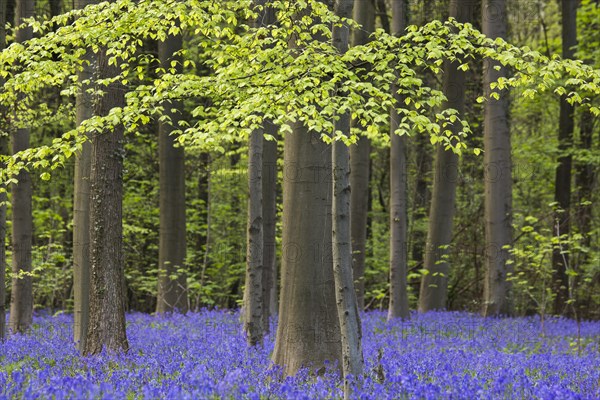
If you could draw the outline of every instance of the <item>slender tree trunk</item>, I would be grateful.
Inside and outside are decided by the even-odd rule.
[[[244,303],[244,328],[247,338],[248,344],[252,346],[263,343],[263,290],[262,286],[263,258],[263,210],[262,197],[263,189],[262,185],[263,147],[264,134],[263,129],[253,130],[250,136],[249,143],[248,178],[249,195],[248,204],[247,239],[247,258]]]
[[[111,352],[127,351],[128,347],[125,328],[124,261],[122,246],[122,211],[123,139],[124,128],[121,124],[101,133],[93,133],[92,140],[90,186],[91,191],[90,208],[90,299],[89,322],[83,351],[85,355],[98,354],[104,349]],[[123,107],[125,103],[124,98],[125,88],[118,83],[114,83],[102,88],[105,93],[96,101],[95,111],[97,115],[104,116],[114,107]],[[115,76],[118,72],[118,66],[109,66],[106,49],[101,49],[98,55],[98,65],[100,78]]]
[[[411,225],[413,228],[408,230],[412,233],[412,244],[411,249],[412,259],[419,262],[423,260],[427,234],[424,228],[425,221],[428,215],[429,206],[431,195],[429,185],[429,176],[432,166],[431,146],[426,135],[417,135],[414,139],[415,158],[416,170],[415,185],[412,209],[413,209]],[[423,13],[420,20],[420,24],[424,25],[436,18],[432,11],[436,9],[436,0],[425,0],[423,3]],[[423,78],[426,86],[431,87],[435,87],[435,76],[431,71],[425,70]]]
[[[568,103],[564,95],[560,103],[559,132],[559,149],[561,153],[558,160],[559,165],[556,170],[555,187],[555,199],[559,208],[555,215],[553,233],[555,237],[570,234],[570,209],[572,156],[567,153],[572,147],[574,124],[574,106]],[[554,291],[556,295],[554,307],[555,313],[561,314],[565,312],[568,298],[568,279],[566,271],[569,261],[568,247],[565,243],[562,246],[563,254],[559,248],[553,250],[552,264],[555,273],[554,284]],[[562,58],[574,58],[574,48],[577,44],[576,19],[578,1],[572,0],[562,0]]]
[[[276,250],[276,228],[277,206],[277,142],[263,139],[262,195],[263,199],[262,207],[263,219],[263,282],[263,329],[266,334],[271,329],[269,324],[271,315],[275,315],[277,311],[277,273]],[[265,133],[276,137],[278,132],[278,127],[270,122],[265,122]]]
[[[32,322],[33,304],[32,278],[29,274],[32,268],[32,240],[33,232],[32,209],[32,183],[28,171],[21,171],[17,177],[18,183],[12,186],[12,242],[13,247],[12,266],[13,275],[12,284],[9,329],[14,332],[26,332],[30,327]],[[29,148],[30,129],[26,127],[17,127],[12,137],[12,148],[13,154]],[[34,16],[34,0],[16,0],[15,24],[18,26],[24,19]],[[33,32],[31,28],[24,28],[16,31],[16,42],[21,43],[32,38]]]
[[[409,310],[407,288],[407,236],[408,218],[407,173],[407,139],[405,135],[401,136],[395,133],[400,123],[400,117],[394,108],[390,113],[390,132],[391,138],[390,161],[390,212],[389,216],[390,228],[390,299],[388,311],[388,319],[409,317]],[[408,18],[407,14],[408,4],[403,0],[399,0],[392,3],[392,33],[398,36],[402,35],[407,25]],[[399,105],[403,101],[397,93],[397,86],[392,86],[394,96]]]
[[[278,325],[273,360],[277,364],[283,366],[286,375],[293,375],[301,366],[317,370],[323,366],[325,360],[333,361],[341,359],[340,329],[335,300],[331,242],[331,150],[320,138],[318,133],[312,132],[299,122],[292,125],[292,133],[286,134],[284,145],[284,172],[281,288]]]
[[[186,274],[181,271],[185,267],[186,249],[186,216],[185,193],[185,170],[184,149],[180,147],[175,147],[176,139],[171,133],[178,128],[178,123],[181,118],[182,105],[180,101],[175,101],[164,104],[164,112],[171,122],[159,122],[159,165],[160,193],[159,198],[160,220],[159,243],[159,271],[157,305],[157,313],[163,313],[175,311],[185,313],[188,309]],[[183,48],[181,35],[169,37],[158,45],[159,58],[163,68],[171,68],[171,61],[177,61],[176,72],[181,72],[181,58],[174,54]]]
[[[449,265],[446,259],[448,253],[447,248],[450,244],[452,236],[452,228],[454,213],[457,175],[458,171],[458,156],[453,152],[444,150],[443,146],[438,144],[436,150],[435,171],[432,194],[424,268],[427,272],[423,277],[421,283],[419,301],[419,312],[445,309],[447,301],[447,292]],[[465,73],[457,69],[459,63],[446,61],[444,68],[443,90],[448,100],[444,107],[456,109],[462,115],[464,107]],[[472,18],[470,11],[471,0],[451,0],[449,8],[450,16],[455,18],[461,22],[469,22]],[[459,132],[462,124],[456,123],[450,129],[455,133]]]
[[[500,98],[496,100],[489,97],[491,91],[490,84],[507,75],[506,69],[498,62],[484,59],[484,90],[488,99],[485,105],[484,128],[484,151],[485,218],[486,250],[485,254],[486,270],[484,289],[484,305],[483,312],[484,316],[507,315],[511,314],[510,291],[510,283],[505,280],[510,269],[508,247],[512,241],[512,180],[511,147],[509,123],[509,100],[507,91],[499,92]],[[487,37],[507,39],[506,0],[483,0],[483,32]],[[498,14],[502,16],[495,18],[489,16]]]
[[[344,398],[349,399],[352,392],[351,387],[352,377],[359,379],[363,373],[364,363],[361,340],[362,335],[352,268],[352,257],[350,211],[351,192],[350,187],[350,167],[349,148],[342,141],[336,141],[332,148],[333,191],[332,223],[333,265],[337,311],[341,332],[342,356],[342,367],[344,382]],[[349,42],[349,26],[334,26],[332,32],[333,44],[342,55],[348,50]],[[336,0],[336,14],[343,18],[351,18],[354,0]],[[335,124],[335,129],[346,136],[350,136],[350,126],[351,122],[350,113],[346,113],[339,116],[339,120]]]
[[[73,229],[74,307],[74,341],[79,344],[79,349],[83,350],[89,316],[89,300],[90,278],[89,274],[90,264],[89,258],[90,230],[90,181],[91,159],[91,142],[85,142],[80,153],[77,154],[75,160],[74,189]],[[86,91],[92,86],[88,84],[82,87],[76,98],[76,120],[77,126],[93,116],[93,102],[92,95]],[[92,80],[94,71],[97,61],[92,51],[88,49],[82,71],[78,75],[79,81]],[[78,0],[75,4],[75,8],[83,8],[96,2],[92,0]]]
[[[350,147],[350,185],[352,189],[350,202],[351,210],[350,214],[351,232],[353,256],[353,273],[355,281],[357,300],[359,310],[364,310],[364,297],[365,285],[364,278],[366,251],[368,207],[369,193],[370,160],[371,142],[366,136],[360,136],[356,145]],[[373,32],[375,21],[375,9],[373,1],[355,1],[353,13],[353,19],[363,27],[353,31],[352,46],[362,45],[370,41],[369,35]]]
[[[7,201],[6,186],[2,185],[0,188],[0,343],[4,340],[6,333],[6,283],[5,279],[6,267],[6,206],[5,202]],[[3,133],[7,131],[7,120],[4,108],[0,106],[0,155],[8,155],[8,142],[7,138]],[[6,37],[5,27],[7,7],[7,0],[0,0],[0,51],[4,50]],[[4,168],[4,163],[0,163],[0,169]],[[0,85],[4,83],[0,77]]]

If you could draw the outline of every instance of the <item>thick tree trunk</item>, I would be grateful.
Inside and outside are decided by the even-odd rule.
[[[12,281],[9,329],[14,332],[26,332],[30,327],[32,322],[33,304],[32,278],[29,274],[32,268],[32,238],[33,234],[32,207],[32,183],[28,171],[21,171],[17,177],[18,183],[12,186],[12,243],[13,247],[12,264],[13,277]],[[12,149],[13,154],[29,148],[30,129],[26,127],[18,127],[13,135]],[[20,25],[24,19],[34,16],[34,0],[16,0],[15,25]],[[21,43],[33,37],[33,32],[31,28],[24,28],[16,31],[16,42]]]
[[[124,261],[122,246],[122,213],[123,137],[124,128],[121,124],[107,131],[92,134],[92,143],[90,185],[91,192],[90,205],[90,299],[89,322],[83,351],[85,355],[98,354],[104,349],[110,352],[126,351],[128,347],[125,328]],[[106,116],[112,107],[123,107],[125,88],[116,82],[103,89],[105,93],[96,103],[96,115]],[[108,65],[108,57],[105,49],[101,49],[98,55],[98,66],[101,78],[115,76],[118,72],[118,67]]]
[[[560,103],[559,132],[559,148],[560,154],[556,171],[555,186],[555,200],[560,208],[555,215],[553,229],[554,237],[570,234],[571,180],[572,158],[567,152],[572,148],[574,125],[574,106],[568,103],[564,95]],[[552,259],[553,269],[555,273],[554,282],[555,303],[554,308],[555,313],[561,314],[566,311],[568,296],[568,278],[566,273],[569,261],[568,246],[564,243],[561,248],[554,249]],[[578,1],[572,0],[562,0],[562,58],[574,58],[574,47],[577,43],[576,20]]]
[[[371,143],[367,137],[361,135],[356,145],[350,147],[350,185],[352,189],[350,204],[351,208],[350,217],[353,257],[352,262],[359,311],[364,309],[364,295],[365,285],[364,278],[366,251],[368,210],[369,193],[370,159]],[[373,32],[375,21],[375,9],[373,1],[356,1],[354,6],[353,15],[354,20],[361,24],[362,28],[353,31],[352,46],[362,45],[370,41],[369,35]]]
[[[317,370],[323,366],[325,360],[334,361],[341,359],[340,329],[335,300],[331,242],[331,149],[320,138],[318,133],[312,132],[298,122],[292,125],[292,133],[286,134],[284,145],[284,178],[281,288],[278,325],[273,360],[277,364],[283,366],[287,375],[294,374],[301,366]]]
[[[262,286],[263,260],[263,206],[262,202],[263,148],[264,133],[262,128],[252,132],[249,139],[248,182],[249,192],[247,230],[247,252],[243,318],[244,322],[244,331],[247,337],[248,344],[252,346],[262,344],[264,323],[263,316],[263,290]]]
[[[270,316],[276,314],[278,301],[277,280],[276,239],[277,197],[277,142],[267,140],[263,138],[262,198],[263,228],[263,298],[262,302],[263,306],[263,329],[266,334],[270,329]],[[277,137],[278,127],[270,122],[265,122],[265,133]]]
[[[350,187],[350,163],[348,146],[339,140],[333,144],[332,153],[333,191],[332,224],[332,240],[333,268],[337,309],[341,333],[342,355],[342,367],[344,382],[344,398],[349,399],[351,395],[351,377],[360,379],[364,366],[364,362],[361,339],[362,335],[352,268],[352,257],[350,211],[351,192]],[[332,32],[333,44],[342,55],[348,50],[349,42],[349,26],[334,26]],[[342,18],[351,18],[354,0],[337,0],[335,13]],[[347,112],[339,116],[339,120],[335,124],[335,129],[346,136],[350,136],[351,113]]]
[[[184,148],[175,146],[177,138],[170,133],[179,128],[177,123],[181,118],[182,105],[180,101],[164,103],[164,112],[171,122],[159,122],[159,170],[160,190],[159,198],[160,220],[159,243],[159,271],[157,303],[157,312],[162,313],[175,311],[185,313],[188,309],[186,274],[181,270],[185,268],[186,248],[186,216],[185,193],[185,171]],[[178,61],[176,69],[181,70],[181,58],[173,55],[182,48],[182,39],[180,35],[168,37],[165,41],[158,44],[159,59],[164,68],[171,68],[171,61]]]
[[[510,270],[508,246],[512,243],[512,181],[511,146],[509,124],[509,100],[507,91],[498,92],[500,99],[496,100],[489,97],[492,92],[489,84],[508,74],[499,62],[484,59],[484,90],[488,100],[485,105],[484,128],[484,150],[485,220],[486,250],[485,254],[486,270],[484,286],[484,302],[483,315],[488,316],[507,315],[511,314],[510,285],[506,280],[507,275]],[[483,32],[487,37],[507,39],[506,0],[483,0]],[[500,18],[490,18],[491,9],[500,14]]]
[[[388,311],[388,319],[409,317],[409,310],[407,288],[407,265],[408,261],[407,244],[408,211],[407,158],[407,136],[395,134],[400,122],[400,117],[394,108],[390,114],[390,133],[391,137],[390,160],[390,212],[389,216],[390,230],[390,301]],[[392,33],[397,36],[402,35],[407,25],[408,18],[407,14],[408,4],[403,0],[399,0],[392,3]],[[397,88],[393,85],[394,96],[398,104],[402,104],[401,96],[397,94]]]
[[[449,265],[446,259],[447,249],[451,242],[458,168],[458,156],[451,151],[445,151],[443,147],[438,144],[436,150],[435,170],[430,211],[424,268],[428,272],[422,277],[419,300],[419,312],[446,309]],[[446,61],[444,68],[443,90],[448,100],[444,107],[456,109],[462,115],[464,107],[465,73],[457,69],[459,63]],[[461,22],[467,22],[471,21],[470,8],[470,0],[451,0],[449,8],[450,15]],[[461,128],[461,124],[457,122],[450,129],[456,134]]]
[[[73,261],[74,275],[73,279],[74,299],[74,341],[79,344],[79,349],[83,350],[89,316],[89,270],[90,266],[89,255],[90,231],[90,181],[91,159],[91,142],[85,142],[80,153],[75,156],[73,226]],[[82,87],[76,98],[76,121],[77,125],[93,116],[93,102],[92,95],[86,91],[90,86],[89,84]],[[79,82],[93,78],[94,66],[97,62],[92,52],[88,49],[82,71],[78,75]],[[83,8],[88,5],[96,2],[92,0],[78,0],[75,4],[75,8]]]

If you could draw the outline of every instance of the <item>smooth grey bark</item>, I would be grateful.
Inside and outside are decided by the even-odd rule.
[[[75,161],[74,184],[73,231],[73,260],[74,318],[74,341],[78,344],[80,351],[84,348],[84,344],[89,316],[89,271],[90,267],[89,254],[90,232],[90,187],[91,153],[91,144],[88,140],[82,145],[82,149],[76,156]],[[90,81],[90,83],[83,85],[76,97],[76,120],[77,126],[93,116],[93,101],[91,93],[86,92],[89,88],[97,61],[91,50],[87,50],[82,70],[78,74],[78,82]],[[80,9],[96,2],[95,0],[78,0],[75,4],[76,8]]]
[[[332,148],[333,194],[332,221],[332,241],[333,269],[337,310],[340,328],[342,349],[342,368],[344,383],[344,398],[349,399],[352,393],[352,379],[360,379],[364,368],[364,360],[362,350],[362,334],[352,267],[352,255],[350,213],[351,192],[350,187],[350,162],[348,145],[341,141],[335,141]],[[332,34],[333,44],[341,55],[348,50],[349,42],[349,26],[333,26]],[[338,16],[344,18],[351,18],[354,0],[337,0],[335,6],[335,11]],[[339,120],[335,122],[335,130],[346,136],[350,136],[350,111],[338,116]]]
[[[128,343],[125,329],[124,260],[122,248],[122,201],[123,191],[122,182],[124,149],[123,144],[124,126],[118,125],[100,133],[96,132],[92,134],[90,186],[91,191],[90,202],[90,297],[89,322],[86,334],[85,345],[82,351],[84,355],[99,354],[103,349],[110,352],[128,351]],[[95,103],[95,115],[106,116],[113,107],[123,107],[125,103],[125,87],[116,82],[102,88],[104,93]],[[98,55],[99,78],[113,77],[119,72],[118,66],[109,66],[105,48],[100,48]]]
[[[263,139],[262,195],[263,231],[263,283],[262,287],[263,293],[262,301],[263,307],[263,329],[266,334],[270,331],[270,316],[277,314],[278,296],[276,248],[277,191],[277,141]],[[266,121],[264,128],[266,133],[277,138],[278,131],[278,127],[269,121]]]
[[[6,186],[2,185],[0,188],[0,343],[4,340],[6,333],[6,283],[5,279],[6,267],[6,206],[5,202],[7,201]],[[3,126],[0,126],[0,155],[8,155],[8,138],[6,135],[7,128],[5,111],[0,107],[0,122]],[[6,37],[5,27],[7,7],[7,0],[0,0],[0,51],[4,50]],[[0,169],[4,168],[4,164],[0,162]],[[3,81],[0,77],[0,85]]]
[[[554,216],[553,233],[554,237],[570,234],[571,183],[572,167],[572,157],[569,151],[572,147],[574,126],[574,106],[567,102],[566,96],[561,96],[560,107],[558,145],[560,153],[555,180],[555,200],[559,208]],[[554,273],[554,288],[555,298],[554,311],[558,314],[564,313],[567,307],[568,293],[568,280],[567,271],[569,260],[569,252],[561,253],[560,247],[553,250],[552,262]],[[574,48],[577,44],[576,14],[579,1],[573,0],[562,0],[562,56],[566,59],[574,58]],[[568,246],[562,243],[562,251],[568,251]]]
[[[484,203],[486,246],[485,258],[486,268],[484,286],[483,316],[510,315],[512,310],[510,299],[510,282],[506,281],[507,275],[511,270],[509,262],[510,254],[506,247],[512,244],[512,179],[511,146],[509,122],[509,100],[507,91],[497,92],[501,98],[497,100],[489,97],[492,92],[490,84],[507,75],[507,71],[498,61],[484,59],[484,92],[488,99],[485,105],[484,124],[484,178],[485,196]],[[483,0],[483,20],[482,31],[487,37],[507,39],[506,0]],[[494,14],[497,18],[490,18]]]
[[[427,272],[423,277],[421,282],[419,300],[419,312],[426,312],[432,310],[446,309],[449,265],[446,259],[448,253],[447,248],[451,243],[458,169],[458,157],[454,152],[445,150],[439,143],[436,148],[433,189],[430,209],[424,268]],[[465,73],[457,69],[459,63],[446,61],[444,65],[443,91],[448,100],[443,107],[456,109],[462,115],[464,107]],[[449,7],[450,16],[455,18],[460,22],[469,22],[472,18],[470,11],[471,0],[451,0]],[[449,128],[455,133],[461,130],[461,125],[459,121]]]
[[[185,192],[185,157],[183,147],[176,147],[176,137],[171,134],[177,129],[183,106],[180,101],[171,101],[163,103],[164,113],[170,121],[159,121],[159,198],[160,219],[159,228],[159,270],[157,304],[157,313],[176,312],[186,313],[188,309],[187,284],[187,276],[181,271],[185,268],[186,248],[186,215]],[[176,71],[181,72],[181,58],[175,54],[182,49],[182,39],[180,35],[166,37],[165,41],[158,42],[159,59],[163,67],[169,69],[172,61],[177,61]]]
[[[369,192],[370,162],[371,141],[365,136],[360,136],[356,144],[350,147],[350,179],[351,193],[350,208],[351,238],[353,254],[352,264],[356,290],[357,300],[359,310],[364,310],[364,297],[365,285],[364,278],[366,251]],[[374,31],[375,17],[374,1],[355,1],[353,12],[353,19],[363,27],[353,31],[352,46],[363,45],[370,40],[369,35]]]
[[[243,327],[249,346],[262,344],[264,323],[263,316],[263,290],[262,286],[263,258],[263,206],[262,202],[263,148],[264,133],[262,128],[252,131],[249,139],[248,182],[249,196],[248,200],[247,229],[247,252],[243,320]]]
[[[331,148],[321,140],[320,133],[311,131],[299,121],[290,124],[291,132],[286,134],[284,141],[284,151],[281,286],[278,324],[273,359],[274,363],[283,367],[284,374],[293,375],[303,366],[315,372],[324,371],[325,361],[338,362],[341,370],[341,344],[339,320],[337,315],[332,252],[332,169]],[[295,47],[297,43],[291,42],[290,46]]]
[[[18,183],[12,186],[12,270],[13,274],[11,290],[11,299],[9,329],[13,332],[23,333],[29,329],[32,323],[33,305],[33,295],[32,278],[29,274],[32,269],[32,241],[33,231],[32,208],[32,184],[30,174],[26,171],[21,171],[17,177]],[[12,154],[28,149],[30,145],[30,129],[26,127],[17,127],[12,136]],[[34,17],[34,0],[16,0],[15,23],[17,27],[26,18]],[[33,38],[33,32],[31,28],[24,28],[16,31],[15,42],[20,43]]]
[[[283,366],[285,375],[293,375],[300,367],[307,367],[314,371],[323,367],[325,360],[334,361],[341,359],[341,346],[339,320],[337,314],[332,263],[331,234],[331,148],[320,139],[319,133],[309,131],[303,124],[296,123],[291,126],[293,132],[286,134],[284,145],[284,172],[281,288],[279,310],[279,318],[273,360],[276,364]]]
[[[407,249],[408,209],[407,140],[406,135],[401,136],[395,133],[400,123],[400,117],[394,108],[390,112],[390,134],[391,138],[390,159],[390,208],[389,212],[390,234],[390,301],[388,311],[388,320],[395,318],[409,318],[409,309],[407,287],[407,273],[408,253]],[[402,35],[407,25],[408,18],[407,14],[408,8],[407,2],[403,0],[392,1],[392,35]],[[397,86],[391,86],[397,103],[401,104],[403,100],[397,92]]]

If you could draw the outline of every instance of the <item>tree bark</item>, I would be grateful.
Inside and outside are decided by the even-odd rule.
[[[390,212],[389,216],[390,232],[390,300],[388,311],[388,320],[395,318],[409,318],[409,313],[407,286],[407,265],[408,261],[407,252],[408,205],[407,186],[407,139],[405,135],[401,136],[395,133],[400,123],[400,117],[394,108],[390,113],[390,132],[391,138],[390,161]],[[400,36],[406,28],[408,19],[407,13],[408,6],[405,0],[400,0],[392,2],[392,34]],[[392,90],[397,103],[401,104],[403,100],[397,92],[397,87],[393,85]]]
[[[90,233],[90,181],[91,159],[91,144],[88,140],[82,146],[81,152],[77,154],[75,160],[73,226],[73,255],[74,321],[74,341],[78,344],[80,351],[84,348],[84,344],[89,316],[89,283],[90,277],[89,272],[90,266],[89,255]],[[93,102],[92,95],[86,91],[92,86],[88,84],[82,86],[76,98],[76,121],[77,125],[93,116]],[[97,61],[90,49],[86,54],[82,70],[78,75],[79,82],[93,79],[94,65],[97,65]],[[94,3],[94,0],[78,0],[75,4],[76,8],[80,9]]]
[[[12,263],[13,277],[12,281],[9,329],[13,332],[26,332],[32,324],[33,302],[32,278],[30,274],[32,269],[32,241],[33,231],[32,208],[32,184],[29,172],[22,170],[17,177],[18,183],[12,186],[12,244],[13,248]],[[29,148],[30,132],[29,127],[17,127],[12,138],[12,148],[13,154]],[[15,23],[17,27],[26,18],[34,17],[34,0],[16,0]],[[15,42],[20,43],[33,38],[33,32],[31,28],[24,28],[16,31]]]
[[[560,152],[555,181],[555,200],[559,208],[555,214],[553,229],[554,237],[570,234],[571,179],[572,157],[568,152],[572,147],[574,124],[574,106],[568,103],[565,96],[562,96],[560,102],[559,135],[558,139]],[[561,314],[566,311],[568,296],[568,282],[567,271],[569,260],[568,248],[567,244],[562,244],[562,253],[560,248],[554,249],[552,259],[553,269],[555,274],[554,281],[554,292],[556,296],[554,307],[555,313]],[[576,19],[578,1],[572,0],[562,0],[562,58],[574,58],[574,48],[577,44]]]
[[[244,331],[246,335],[248,344],[252,346],[263,343],[263,290],[262,286],[263,258],[263,215],[262,192],[263,141],[264,137],[263,129],[256,129],[251,134],[249,140],[248,181],[249,192],[247,230],[247,253],[243,319],[244,323]]]
[[[160,182],[159,199],[160,219],[159,242],[159,271],[157,303],[157,313],[176,312],[186,313],[188,309],[186,274],[181,271],[185,268],[186,250],[186,214],[185,191],[185,163],[184,148],[175,146],[177,139],[171,133],[178,128],[178,123],[181,118],[182,106],[181,101],[173,101],[164,103],[164,113],[171,121],[159,121],[159,178]],[[181,35],[167,37],[164,42],[159,42],[158,46],[159,58],[163,68],[170,69],[172,60],[177,62],[176,73],[181,72],[181,58],[174,54],[182,48],[182,40]]]
[[[90,187],[91,191],[90,204],[90,300],[89,321],[83,354],[88,355],[99,354],[103,349],[110,352],[127,351],[128,345],[125,328],[124,263],[122,247],[122,213],[123,137],[124,129],[121,124],[101,132],[92,133],[92,141]],[[124,96],[125,88],[118,83],[112,83],[103,89],[105,93],[96,102],[95,111],[97,115],[106,116],[113,107],[124,107]],[[105,47],[99,51],[98,58],[99,76],[103,78],[115,76],[118,72],[118,66],[108,66],[108,58]]]
[[[350,203],[351,209],[350,214],[351,232],[353,256],[352,260],[358,306],[359,310],[364,310],[364,297],[365,285],[364,278],[366,251],[368,210],[369,193],[370,159],[371,144],[370,139],[365,136],[360,136],[356,145],[350,146],[350,174],[351,198]],[[355,21],[361,24],[362,28],[353,31],[352,46],[367,44],[370,40],[369,35],[374,31],[375,17],[374,1],[368,1],[356,1],[354,6],[353,17]]]
[[[0,188],[0,343],[4,340],[6,333],[6,283],[5,279],[6,267],[6,206],[5,202],[7,201],[6,186],[2,185]],[[6,115],[4,107],[0,107],[0,155],[8,155],[8,142],[7,137],[4,133],[8,127]],[[5,28],[7,7],[7,0],[0,0],[0,51],[4,50],[5,46],[6,36]],[[0,170],[5,167],[5,163],[0,163]],[[0,77],[0,84],[3,84],[3,79]]]
[[[299,122],[292,125],[292,133],[286,134],[284,145],[284,174],[281,288],[278,325],[273,360],[277,364],[283,366],[285,375],[293,375],[301,366],[316,370],[324,365],[325,360],[333,361],[341,359],[340,329],[335,300],[331,242],[331,149],[320,138],[318,133],[312,132]]]
[[[485,197],[484,203],[485,221],[486,247],[485,257],[486,269],[484,285],[484,303],[483,314],[486,316],[511,315],[510,290],[510,283],[506,281],[507,275],[511,270],[509,262],[509,250],[504,247],[512,244],[512,180],[511,147],[509,123],[509,99],[507,91],[497,92],[501,97],[497,100],[489,97],[492,92],[490,84],[507,75],[507,71],[498,61],[484,59],[484,91],[488,99],[485,105],[484,126],[484,175]],[[483,0],[483,32],[487,37],[507,39],[506,0]],[[492,18],[492,13],[498,17]]]
[[[359,379],[362,375],[364,364],[361,339],[362,335],[355,287],[353,277],[350,214],[351,191],[350,186],[350,163],[348,146],[343,141],[335,141],[332,148],[333,191],[332,223],[333,265],[337,311],[341,332],[342,356],[342,367],[344,382],[344,398],[349,399],[352,393],[352,377]],[[349,26],[334,26],[332,32],[333,44],[342,55],[348,50],[349,42]],[[351,18],[354,0],[336,0],[336,14],[343,18]],[[346,136],[350,136],[350,126],[351,122],[350,113],[347,112],[339,116],[339,120],[335,124],[335,129]]]
[[[278,296],[277,285],[276,238],[277,196],[277,142],[267,140],[263,138],[262,194],[263,200],[262,206],[263,220],[263,282],[263,329],[266,334],[270,329],[270,316],[277,313]],[[278,127],[269,121],[265,123],[265,132],[277,138]]]
[[[436,149],[435,170],[432,194],[424,268],[428,272],[422,277],[419,299],[419,312],[446,309],[449,265],[446,259],[448,253],[447,248],[451,243],[458,167],[458,157],[453,151],[445,151],[443,146],[438,144]],[[456,68],[460,65],[456,62],[445,61],[444,67],[443,91],[448,100],[445,104],[445,108],[454,108],[462,115],[464,107],[465,73]],[[450,16],[455,18],[460,22],[469,22],[472,18],[470,14],[470,0],[451,0],[449,8]],[[461,124],[457,122],[450,128],[455,134],[461,130]]]

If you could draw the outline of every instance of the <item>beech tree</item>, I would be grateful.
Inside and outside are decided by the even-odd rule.
[[[90,264],[90,183],[91,159],[91,143],[87,141],[82,143],[81,150],[76,153],[75,160],[73,213],[73,281],[74,303],[74,341],[79,344],[79,350],[83,349],[89,318]],[[81,70],[77,76],[82,85],[76,97],[76,124],[79,126],[93,115],[93,106],[92,85],[93,75],[97,67],[97,62],[91,50],[87,48]],[[75,3],[75,7],[81,9],[97,2],[92,0],[80,0]]]
[[[484,88],[488,100],[485,105],[484,128],[484,173],[485,197],[486,271],[484,289],[484,315],[507,315],[511,313],[509,294],[510,285],[506,278],[510,271],[509,248],[512,243],[512,182],[511,149],[509,123],[509,100],[506,91],[500,93],[489,88],[491,84],[507,76],[507,72],[498,61],[484,59]],[[491,38],[507,38],[506,2],[502,0],[485,0],[482,5],[483,15],[482,33]],[[491,98],[492,92],[498,98]]]
[[[32,187],[31,178],[28,171],[22,169],[17,177],[17,182],[12,185],[12,276],[10,315],[9,327],[11,331],[23,333],[29,329],[32,323],[33,309],[33,282],[31,274],[32,268],[32,238],[33,232],[32,209]],[[16,0],[15,21],[17,28],[15,36],[16,43],[22,43],[33,37],[33,28],[23,25],[25,19],[34,16],[35,6],[34,0]],[[28,149],[30,140],[30,129],[27,121],[18,121],[16,126],[11,127],[12,135],[12,152],[15,154]]]
[[[419,297],[419,312],[446,309],[448,277],[450,267],[445,257],[451,242],[458,168],[458,155],[452,151],[447,151],[443,145],[437,145],[435,157],[433,189],[429,217],[428,232],[424,265],[424,275],[421,282]],[[445,107],[457,110],[460,115],[464,111],[465,72],[457,68],[462,64],[456,61],[447,60],[444,67],[443,90],[447,100]],[[455,18],[462,22],[468,22],[472,20],[472,13],[471,0],[451,0],[449,7],[450,17]],[[450,128],[457,135],[463,128],[460,122],[457,118]]]
[[[5,284],[6,264],[5,244],[6,240],[6,203],[7,199],[6,192],[6,187],[2,184],[0,192],[0,283],[0,342],[4,340],[6,329],[5,325],[6,321],[6,316],[5,312],[6,302]],[[8,143],[7,120],[4,110],[0,106],[0,155],[8,155]],[[7,0],[0,0],[0,51],[4,50],[6,38],[5,22],[7,7]],[[3,162],[0,165],[0,169],[6,168]],[[3,83],[0,77],[0,84]]]
[[[159,198],[160,220],[159,249],[159,278],[157,302],[157,312],[162,313],[176,311],[183,313],[187,312],[188,306],[186,275],[183,271],[186,257],[186,230],[185,177],[184,148],[176,146],[177,138],[173,135],[173,131],[179,128],[178,123],[182,118],[183,107],[181,101],[174,100],[163,103],[165,120],[159,121],[159,165],[160,183]],[[158,43],[159,60],[163,68],[170,70],[176,73],[182,71],[182,61],[179,53],[182,48],[182,35],[172,35]]]
[[[555,184],[555,200],[557,208],[554,219],[553,230],[554,238],[569,237],[571,224],[571,191],[572,169],[572,156],[570,152],[573,146],[574,116],[574,104],[568,101],[567,94],[562,94],[560,102],[559,132],[558,137],[560,154],[556,171]],[[565,313],[568,299],[568,282],[567,269],[569,265],[569,256],[567,246],[564,242],[561,246],[555,246],[552,257],[552,262],[555,273],[554,283],[555,301],[554,308],[555,312],[560,314]],[[562,20],[562,56],[566,59],[573,59],[577,42],[577,29],[576,25],[578,1],[570,0],[561,0]]]
[[[369,192],[370,164],[371,142],[369,137],[363,134],[358,136],[357,144],[350,146],[350,156],[351,216],[350,221],[351,225],[353,274],[355,282],[359,311],[364,309],[364,297],[365,285],[364,278],[366,251]],[[361,27],[352,31],[352,46],[364,45],[371,40],[370,36],[374,30],[375,22],[375,5],[373,1],[364,1],[360,0],[355,2],[353,10],[353,18]],[[356,127],[356,120],[351,122]]]
[[[407,136],[408,132],[399,130],[401,117],[395,108],[391,109],[390,116],[390,139],[391,143],[390,152],[390,213],[389,217],[390,231],[390,264],[389,268],[390,292],[390,300],[388,312],[388,319],[409,317],[409,309],[407,288],[408,240],[408,209]],[[392,3],[392,34],[397,35],[402,35],[407,26],[408,18],[408,4],[403,0],[399,0]],[[391,89],[397,103],[401,104],[403,100],[396,85],[392,85]]]

